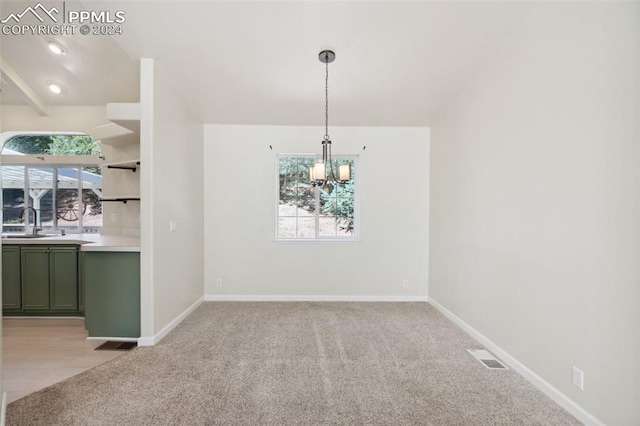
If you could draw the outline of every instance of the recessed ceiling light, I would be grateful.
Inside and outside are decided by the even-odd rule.
[[[48,46],[49,50],[55,54],[60,55],[66,55],[67,51],[65,47],[59,43],[53,41],[49,41]]]
[[[56,94],[61,94],[64,90],[64,89],[59,83],[53,82],[49,82],[48,85],[49,90],[53,93]]]

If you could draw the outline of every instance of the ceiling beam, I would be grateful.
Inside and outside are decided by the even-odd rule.
[[[35,110],[38,115],[44,116],[48,116],[48,106],[44,99],[37,94],[26,82],[4,59],[0,58],[0,71],[3,77],[12,82],[23,94],[26,98],[28,105]]]

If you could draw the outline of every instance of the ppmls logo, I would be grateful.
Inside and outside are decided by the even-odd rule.
[[[0,23],[5,24],[9,23],[12,19],[15,23],[19,23],[22,18],[26,15],[30,14],[36,17],[41,23],[46,22],[42,16],[47,16],[55,23],[59,22],[55,15],[56,15],[60,12],[55,6],[48,10],[42,3],[38,3],[35,7],[28,6],[23,12],[18,14],[12,13],[6,18],[0,21]]]
[[[19,13],[11,13],[0,21],[2,28],[2,34],[7,35],[74,35],[78,33],[82,35],[118,35],[123,33],[122,25],[126,20],[125,12],[121,10],[113,12],[103,10],[99,11],[91,10],[67,10],[65,1],[61,5],[48,8],[40,2],[33,6],[29,6]]]

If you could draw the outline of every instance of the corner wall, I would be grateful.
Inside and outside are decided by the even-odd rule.
[[[204,149],[205,167],[205,295],[209,300],[247,299],[264,300],[427,300],[429,132],[427,128],[357,128],[339,127],[331,129],[334,155],[359,154],[360,243],[276,242],[277,153],[312,153],[320,151],[323,127],[205,125]],[[409,280],[409,288],[402,288],[402,280]],[[222,279],[222,287],[216,287],[216,279]]]
[[[198,304],[203,298],[203,196],[202,123],[191,112],[173,89],[171,81],[153,59],[141,59],[141,178],[141,321],[142,335],[141,344],[153,344],[163,337],[172,327],[176,325],[186,312]],[[175,231],[170,231],[170,221],[175,221]]]
[[[591,415],[580,420],[615,425],[640,424],[640,346],[639,223],[638,36],[638,2],[542,2],[535,17],[522,30],[517,43],[501,59],[485,69],[459,93],[432,128],[431,185],[430,297],[497,345]],[[584,370],[584,392],[572,385],[572,365]]]

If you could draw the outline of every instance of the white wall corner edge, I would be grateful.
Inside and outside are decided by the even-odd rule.
[[[511,368],[517,372],[560,406],[568,412],[586,425],[601,426],[606,426],[605,424],[531,370],[519,361],[454,314],[436,301],[429,297],[428,303],[430,304],[469,335],[484,346],[497,357]]]
[[[0,426],[4,426],[5,424],[6,418],[7,398],[7,393],[3,391],[2,396],[2,404],[0,416]]]
[[[189,315],[203,303],[205,297],[200,297],[190,306],[159,331],[158,333],[153,336],[149,337],[141,337],[137,339],[138,346],[153,346],[159,342],[187,317]]]
[[[281,302],[285,301],[296,302],[428,302],[428,296],[351,296],[329,295],[210,295],[204,295],[204,301],[209,302],[234,301],[261,302]]]

